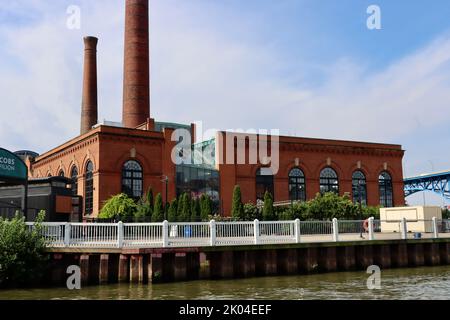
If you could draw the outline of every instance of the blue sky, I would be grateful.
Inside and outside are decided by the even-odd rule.
[[[205,128],[230,129],[280,129],[282,133],[300,136],[385,142],[402,144],[407,151],[404,164],[406,176],[426,172],[450,169],[450,107],[450,2],[443,0],[424,1],[380,0],[151,0],[151,46],[152,114],[157,120],[183,122],[203,121]],[[124,5],[122,0],[18,0],[14,1],[0,0],[0,113],[0,145],[9,149],[30,149],[43,152],[78,135],[81,94],[83,35],[99,36],[99,119],[118,121],[121,117]],[[373,3],[381,8],[382,30],[367,30],[367,7]],[[66,27],[67,9],[72,4],[81,8],[81,30],[70,30]]]

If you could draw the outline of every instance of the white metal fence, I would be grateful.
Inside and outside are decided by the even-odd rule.
[[[409,239],[418,237],[418,233],[413,230],[408,230],[408,226],[414,226],[414,223],[423,222],[430,230],[419,236],[426,238],[450,237],[450,220],[439,220],[434,218],[428,221],[409,221],[405,219],[397,221],[381,221],[372,218],[362,221],[357,220],[309,221],[289,221],[261,222],[257,220],[249,222],[215,222],[215,221],[195,223],[136,223],[43,223],[41,231],[49,247],[89,248],[156,248],[179,247],[224,246],[271,244],[304,243],[371,240]],[[390,223],[388,232],[382,231],[383,223]],[[33,223],[28,223],[30,230],[35,227]]]

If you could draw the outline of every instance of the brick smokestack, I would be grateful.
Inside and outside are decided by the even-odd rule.
[[[149,0],[126,0],[125,35],[124,75],[123,100],[123,117],[122,121],[124,126],[129,128],[133,128],[145,123],[150,116],[150,104],[149,47]]]
[[[85,37],[84,40],[85,49],[84,54],[84,66],[83,87],[82,102],[81,125],[80,133],[84,134],[90,131],[95,124],[97,124],[98,116],[97,80],[97,49],[98,39],[94,37]]]

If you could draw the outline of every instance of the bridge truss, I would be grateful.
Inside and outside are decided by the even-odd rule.
[[[445,199],[450,200],[450,170],[445,172],[435,173],[431,174],[423,175],[418,176],[404,179],[404,183],[405,195],[407,197],[414,194],[419,192],[430,191],[438,194],[445,198]]]

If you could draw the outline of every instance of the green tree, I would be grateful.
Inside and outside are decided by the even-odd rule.
[[[212,215],[212,202],[210,197],[208,196],[210,195],[202,194],[200,201],[201,209],[201,219],[202,221],[206,221],[209,220],[209,216]]]
[[[243,206],[245,220],[251,221],[256,219],[261,220],[262,217],[260,211],[257,207],[257,206],[251,203],[248,203]]]
[[[196,198],[198,199],[192,199],[191,204],[191,217],[190,221],[193,222],[199,222],[201,213],[200,210],[200,199]]]
[[[177,213],[178,205],[178,201],[179,200],[175,199],[170,203],[170,206],[168,212],[168,221],[171,222],[177,222],[178,218]]]
[[[122,220],[126,220],[132,218],[135,214],[137,210],[137,206],[134,200],[128,197],[127,195],[122,193],[118,195],[114,196],[107,200],[100,212],[99,218],[106,219],[111,219],[118,218]]]
[[[264,221],[270,221],[275,219],[273,203],[273,199],[271,194],[267,191],[266,192],[264,196],[264,201],[263,212],[262,217]]]
[[[37,285],[39,281],[43,276],[48,258],[46,251],[46,242],[42,235],[42,223],[45,217],[45,212],[41,211],[38,215],[34,228],[30,231],[23,218],[21,218],[17,213],[16,217],[10,220],[0,218],[0,287]]]
[[[184,193],[181,197],[180,201],[179,206],[181,206],[180,210],[180,214],[178,216],[179,222],[189,222],[191,217],[191,201],[189,195],[186,193]]]
[[[146,202],[149,206],[151,210],[152,212],[154,208],[154,200],[153,191],[152,187],[150,187],[145,196],[146,198]]]
[[[162,197],[161,193],[158,193],[156,197],[156,198],[154,206],[152,218],[152,222],[163,222],[164,220],[164,209]]]
[[[236,219],[243,220],[245,219],[244,208],[242,201],[241,190],[240,186],[236,185],[234,188],[233,194],[232,205],[232,209],[231,216]]]

